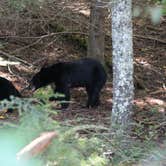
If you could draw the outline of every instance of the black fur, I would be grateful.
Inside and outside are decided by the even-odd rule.
[[[0,77],[0,101],[5,99],[10,100],[10,96],[21,97],[21,94],[19,92],[10,81],[2,77]],[[8,112],[12,112],[13,110],[14,109],[10,108],[9,107]]]
[[[91,58],[86,58],[78,60],[77,60],[70,62],[60,62],[46,68],[42,68],[32,79],[28,88],[32,90],[35,90],[39,88],[47,85],[51,83],[54,83],[56,87],[54,90],[55,94],[56,92],[65,94],[65,97],[60,97],[56,99],[52,97],[50,100],[61,100],[70,101],[70,88],[79,87],[85,87],[88,95],[87,107],[91,106],[92,107],[98,106],[100,102],[99,98],[100,92],[102,88],[105,84],[107,78],[106,73],[103,67],[100,62]],[[62,106],[64,108],[68,107],[68,103],[63,103]]]
[[[21,97],[20,93],[18,91],[10,81],[2,77],[0,77],[0,100],[7,99],[9,100],[11,95],[17,97]]]

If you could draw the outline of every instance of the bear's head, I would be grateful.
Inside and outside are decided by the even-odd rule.
[[[33,77],[30,82],[30,83],[29,87],[30,86],[32,90],[33,91],[39,88],[47,85],[52,81],[51,76],[52,78],[52,75],[49,70],[50,70],[48,67],[46,68],[41,68],[41,70],[33,76]]]

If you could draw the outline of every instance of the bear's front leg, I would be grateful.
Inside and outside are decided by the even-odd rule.
[[[52,101],[60,101],[61,102],[61,106],[63,109],[68,107],[69,106],[70,96],[70,89],[69,88],[66,84],[62,85],[64,84],[57,86],[56,87],[54,90],[54,93],[58,93],[63,95],[65,96],[50,97],[49,100]]]

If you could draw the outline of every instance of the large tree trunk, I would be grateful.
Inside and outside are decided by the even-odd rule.
[[[94,57],[94,58],[99,60],[100,62],[104,64],[104,45],[105,35],[104,31],[105,15],[105,10],[103,2],[99,0],[92,0],[91,4],[90,21],[89,33],[88,46],[88,53],[87,53],[89,57]]]
[[[132,23],[131,0],[114,0],[112,4],[112,35],[113,57],[113,98],[112,119],[112,127],[117,126],[124,130],[129,127],[131,120],[132,107],[133,97],[134,96],[133,91],[134,87],[133,86],[133,51],[132,30]]]

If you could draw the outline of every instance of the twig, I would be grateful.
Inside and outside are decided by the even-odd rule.
[[[159,39],[151,37],[148,37],[140,35],[134,35],[134,37],[139,38],[151,40],[153,40],[163,44],[166,44],[166,41]]]
[[[13,56],[8,53],[5,52],[0,50],[0,54],[1,54],[7,57],[8,58],[14,59],[26,65],[31,66],[33,65],[30,64],[26,61],[16,56]]]
[[[87,33],[75,32],[60,32],[56,33],[51,33],[46,35],[35,37],[26,37],[12,36],[8,36],[7,38],[11,38],[9,37],[14,38],[20,38],[33,39],[31,38],[35,39],[39,39],[34,42],[24,47],[17,49],[16,50],[12,52],[12,54],[16,53],[16,52],[24,50],[37,44],[43,39],[49,37],[56,36],[54,35],[69,34],[76,34],[85,35],[89,35]],[[0,38],[4,38],[6,37],[0,37]]]
[[[13,72],[9,64],[8,63],[7,68],[10,74],[13,74],[11,75],[15,76],[19,78],[23,78],[21,76]]]
[[[150,95],[155,95],[159,93],[165,93],[166,91],[165,89],[160,89],[154,92],[151,92]]]
[[[42,37],[40,38],[34,42],[30,44],[23,47],[17,49],[12,52],[12,54],[16,53],[16,52],[24,50],[35,45],[41,41],[44,37]]]
[[[163,29],[161,28],[156,28],[151,26],[147,26],[147,28],[152,30],[159,31],[163,31]]]
[[[62,32],[52,33],[40,36],[0,36],[0,39],[13,38],[28,39],[38,39],[42,38],[42,39],[47,37],[51,37],[56,35],[69,34],[75,34],[86,35],[87,37],[88,33],[78,32],[71,32],[66,31]]]

